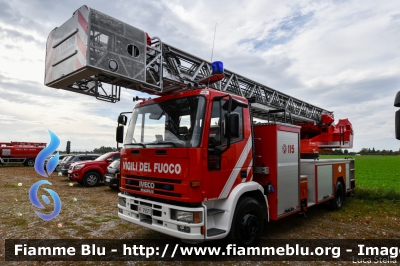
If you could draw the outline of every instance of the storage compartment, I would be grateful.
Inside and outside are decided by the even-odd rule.
[[[308,175],[308,208],[310,206],[328,201],[334,197],[334,188],[338,181],[343,182],[346,189],[346,191],[351,191],[354,183],[354,159],[321,159],[317,160],[307,159],[301,159],[301,175]]]
[[[300,127],[286,124],[276,123],[272,124],[260,124],[254,125],[255,158],[255,167],[268,167],[269,171],[262,173],[255,172],[254,176],[254,180],[260,183],[268,191],[267,195],[270,208],[270,219],[275,220],[279,219],[287,215],[300,210],[300,188],[299,165],[299,139]]]

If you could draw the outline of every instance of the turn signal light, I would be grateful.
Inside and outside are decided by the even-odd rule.
[[[201,212],[194,212],[193,219],[194,223],[200,223],[201,221]]]
[[[190,183],[190,185],[192,188],[199,187],[200,187],[200,181],[198,180],[192,180]]]

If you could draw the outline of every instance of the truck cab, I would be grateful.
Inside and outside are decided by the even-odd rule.
[[[121,178],[119,216],[123,219],[184,239],[199,240],[220,238],[227,235],[231,228],[227,221],[232,219],[235,213],[229,209],[238,203],[240,197],[248,193],[254,193],[250,206],[257,205],[250,215],[247,211],[237,214],[250,218],[243,226],[249,233],[243,238],[251,243],[262,232],[263,220],[266,216],[266,209],[257,206],[267,206],[263,188],[257,183],[252,181],[253,176],[252,143],[249,108],[245,98],[214,90],[198,89],[161,97],[139,103],[132,112],[132,117],[124,141],[124,148],[121,152]],[[214,215],[207,216],[207,210]],[[255,205],[253,201],[259,201]]]

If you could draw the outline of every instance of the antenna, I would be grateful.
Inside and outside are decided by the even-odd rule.
[[[211,64],[212,62],[213,54],[215,39],[216,34],[217,22],[215,25],[214,36],[212,49],[211,58]]]
[[[211,59],[210,63],[212,64],[213,54],[214,46],[215,42],[215,38],[216,34],[217,22],[215,25],[214,35],[212,48]],[[209,88],[209,81],[211,80],[208,80],[207,84],[207,88]]]

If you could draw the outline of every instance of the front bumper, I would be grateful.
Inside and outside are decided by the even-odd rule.
[[[191,208],[161,203],[134,197],[119,193],[118,217],[129,222],[178,238],[195,242],[202,242],[205,240],[205,236],[201,231],[205,232],[204,224],[205,217],[204,216],[204,207],[197,207]],[[191,223],[183,222],[171,219],[171,209],[178,210],[196,212],[201,212],[202,222],[200,223]],[[147,215],[139,212],[138,209],[139,206],[151,207],[151,215]]]
[[[68,170],[67,173],[68,178],[72,179],[70,180],[81,181],[82,179],[82,178],[79,172],[78,171]]]
[[[105,175],[104,178],[104,184],[108,186],[117,187],[119,187],[119,178],[113,177],[115,176]]]
[[[66,169],[61,169],[61,171],[59,172],[61,172],[63,176],[68,176],[68,171],[70,170]]]

